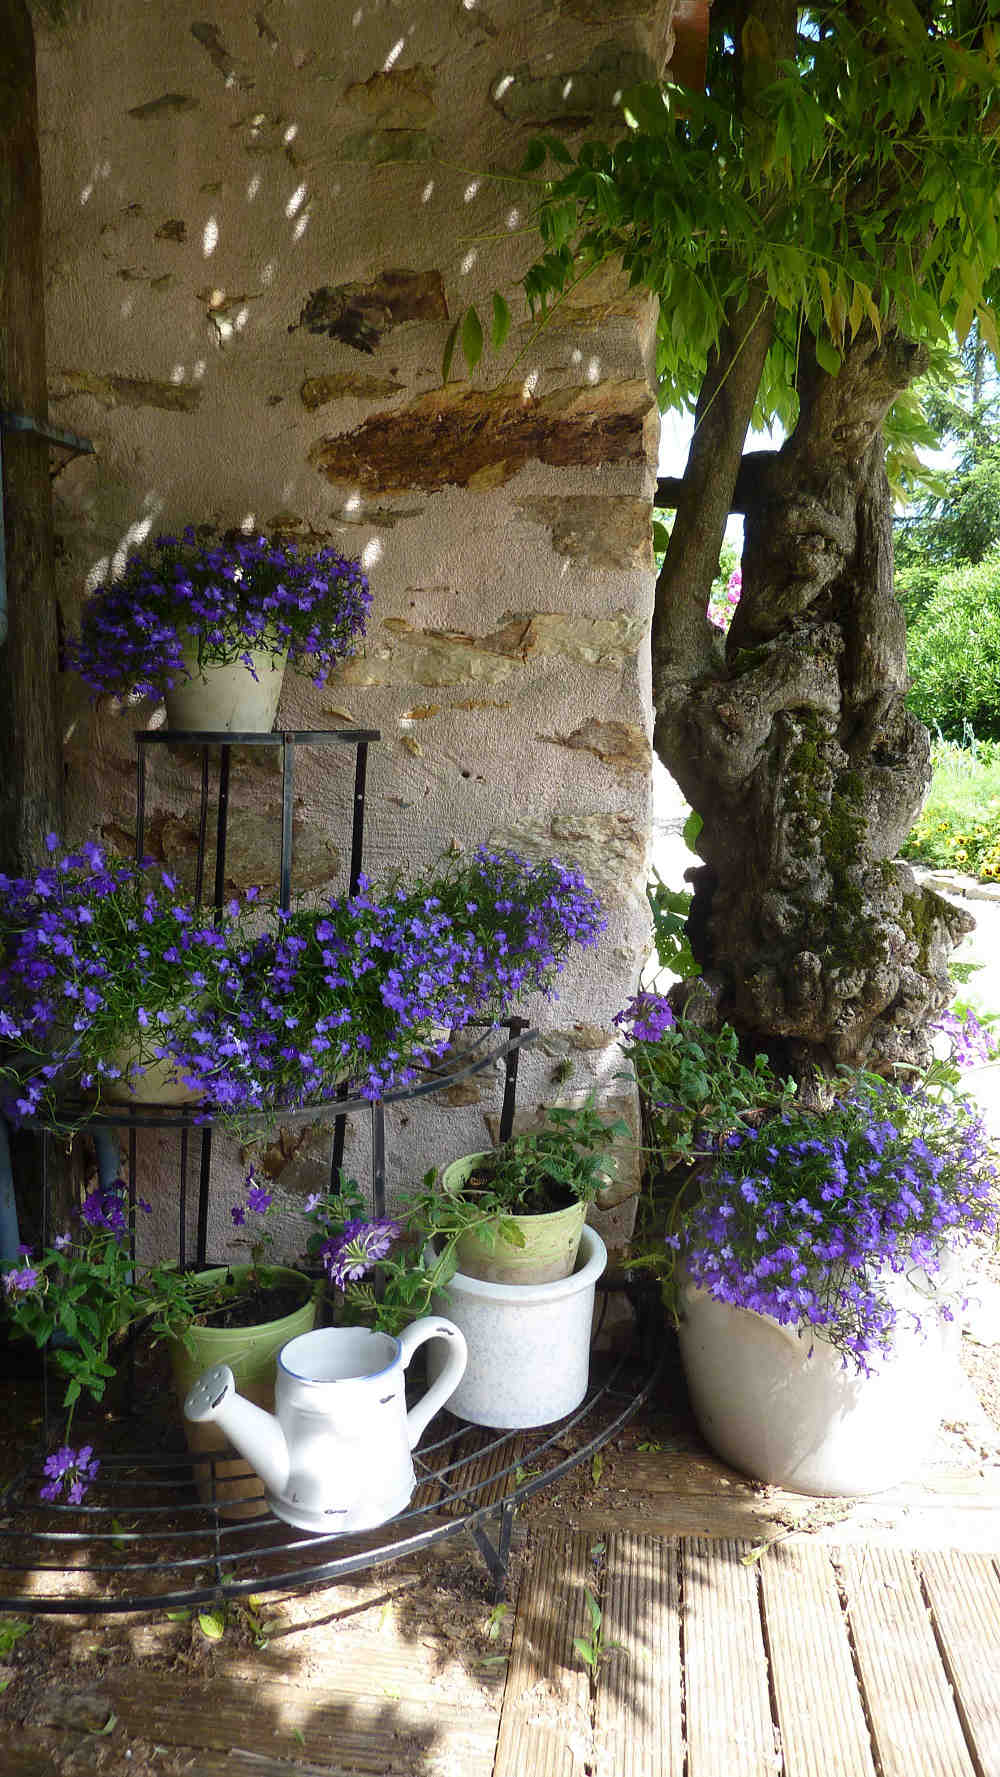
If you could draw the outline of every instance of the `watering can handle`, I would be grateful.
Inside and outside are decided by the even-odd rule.
[[[409,1446],[412,1450],[432,1417],[456,1389],[466,1368],[467,1350],[465,1338],[457,1325],[440,1316],[425,1316],[406,1327],[400,1336],[404,1370],[408,1365],[417,1348],[430,1339],[439,1337],[448,1341],[449,1349],[443,1370],[424,1396],[407,1414],[407,1429]]]

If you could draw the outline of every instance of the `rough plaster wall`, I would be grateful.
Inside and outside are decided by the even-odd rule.
[[[516,167],[533,132],[605,124],[622,84],[661,69],[670,51],[670,0],[489,0],[271,0],[255,10],[228,0],[199,11],[176,0],[80,0],[57,26],[40,9],[37,26],[48,267],[46,297],[52,416],[95,440],[96,458],[74,462],[56,480],[61,602],[71,624],[84,587],[145,535],[189,521],[264,526],[333,542],[368,566],[376,605],[367,647],[323,690],[289,676],[279,727],[374,726],[383,732],[370,769],[367,862],[371,871],[432,862],[445,847],[494,840],[580,862],[605,899],[610,926],[599,953],[570,962],[555,1002],[528,1005],[546,1040],[522,1062],[520,1104],[622,1090],[610,1019],[634,986],[649,934],[642,882],[648,820],[650,695],[646,638],[653,587],[649,518],[659,429],[651,385],[653,306],[604,273],[589,281],[540,337],[518,324],[500,362],[442,391],[439,365],[451,316],[513,281],[532,248],[519,234],[524,191],[492,175]],[[66,757],[73,840],[96,827],[125,848],[134,832],[132,725],[163,720],[158,710],[91,709],[78,684],[65,682]],[[482,1142],[497,1083],[484,1075],[477,1087],[392,1113],[387,1134],[390,1190]],[[345,761],[312,755],[297,774],[298,884],[312,891],[343,886],[351,777]],[[276,770],[259,755],[241,764],[234,802],[234,878],[274,881]],[[157,754],[149,799],[152,844],[175,862],[190,845],[196,778],[182,758]],[[325,1132],[276,1140],[268,1165],[292,1194],[321,1183],[330,1150]],[[175,1176],[166,1139],[148,1138],[145,1184]],[[365,1177],[366,1130],[350,1125],[346,1162]],[[213,1243],[218,1251],[231,1194],[223,1187]]]

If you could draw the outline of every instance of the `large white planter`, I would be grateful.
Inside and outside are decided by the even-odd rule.
[[[893,1278],[890,1285],[901,1310],[892,1355],[878,1361],[872,1376],[861,1375],[812,1328],[785,1327],[768,1316],[732,1307],[691,1284],[685,1293],[679,1340],[693,1411],[707,1443],[731,1466],[761,1481],[812,1496],[856,1496],[881,1492],[914,1474],[929,1453],[952,1388],[960,1336],[957,1322],[945,1322],[934,1313],[934,1278]],[[919,1331],[905,1314],[908,1302],[923,1319]],[[952,1263],[941,1280],[950,1293],[956,1278]]]
[[[286,661],[286,655],[276,656],[266,650],[249,650],[256,679],[242,662],[226,665],[205,664],[199,667],[196,654],[185,658],[190,675],[165,692],[167,726],[172,729],[266,733],[273,728],[281,691]]]
[[[467,1370],[448,1404],[451,1413],[474,1424],[503,1429],[525,1429],[552,1423],[576,1409],[587,1392],[595,1287],[607,1264],[607,1250],[600,1236],[588,1225],[583,1231],[576,1271],[557,1281],[524,1286],[490,1282],[456,1273],[435,1306],[463,1332],[468,1350]],[[430,1344],[427,1361],[432,1380],[436,1378],[446,1355]]]

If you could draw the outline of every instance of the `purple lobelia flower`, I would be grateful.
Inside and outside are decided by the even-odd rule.
[[[123,1181],[116,1181],[109,1189],[99,1186],[88,1194],[80,1208],[81,1219],[91,1228],[108,1230],[121,1239],[127,1230],[125,1187]]]
[[[614,1018],[614,1024],[621,1028],[631,1042],[657,1042],[666,1030],[674,1028],[676,1021],[673,1011],[663,996],[644,991],[634,997]]]
[[[891,1350],[899,1313],[888,1281],[895,1273],[940,1271],[944,1254],[998,1228],[1000,1175],[982,1124],[971,1107],[861,1076],[853,1080],[849,1093],[826,1110],[785,1112],[745,1135],[738,1148],[722,1147],[692,1206],[686,1211],[680,1248],[689,1278],[720,1301],[794,1325],[814,1327],[864,1374]]]
[[[354,652],[356,637],[363,635],[372,597],[362,565],[327,546],[313,553],[260,536],[207,536],[188,527],[179,538],[164,536],[128,559],[122,577],[104,582],[90,594],[83,609],[80,634],[67,642],[67,659],[95,692],[115,692],[129,696],[155,695],[190,676],[192,662],[242,664],[256,678],[252,653],[287,654],[294,665],[307,665],[316,683],[323,683],[336,661]]]
[[[399,1223],[389,1218],[380,1218],[368,1221],[358,1218],[346,1221],[341,1232],[323,1243],[320,1249],[320,1256],[328,1278],[336,1288],[343,1290],[347,1283],[359,1280],[377,1263],[385,1258],[402,1231]]]
[[[3,1273],[3,1286],[9,1296],[25,1293],[37,1287],[39,1280],[39,1274],[36,1268],[29,1266],[11,1268]]]
[[[51,1502],[57,1501],[65,1494],[67,1502],[80,1505],[100,1467],[99,1460],[93,1456],[93,1446],[85,1444],[77,1449],[66,1444],[49,1455],[44,1462],[44,1473],[51,1478],[39,1488],[40,1497]]]

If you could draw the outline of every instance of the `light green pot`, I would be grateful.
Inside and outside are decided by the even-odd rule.
[[[277,1353],[291,1340],[315,1328],[322,1286],[317,1283],[301,1307],[279,1319],[253,1326],[229,1328],[192,1325],[186,1343],[177,1338],[169,1343],[174,1389],[180,1406],[194,1381],[205,1370],[222,1362],[231,1368],[241,1394],[267,1411],[273,1411]],[[258,1516],[263,1509],[264,1482],[241,1457],[214,1462],[214,1489],[210,1463],[196,1462],[194,1472],[199,1498],[205,1505],[215,1501],[226,1519]],[[212,1423],[198,1424],[183,1420],[190,1453],[203,1456],[228,1449],[228,1440]],[[249,1276],[250,1266],[219,1267],[204,1274],[208,1280],[223,1279],[230,1268],[237,1280]],[[281,1281],[302,1282],[302,1274],[281,1266],[267,1266],[267,1271]]]
[[[458,1271],[465,1276],[491,1283],[528,1284],[554,1282],[570,1276],[574,1270],[588,1208],[585,1202],[575,1202],[563,1210],[540,1214],[512,1214],[505,1218],[514,1223],[524,1236],[524,1246],[512,1244],[497,1231],[492,1240],[485,1239],[477,1229],[460,1236],[455,1249]],[[492,1157],[488,1151],[465,1156],[451,1163],[442,1173],[442,1189],[457,1196],[478,1166]]]

